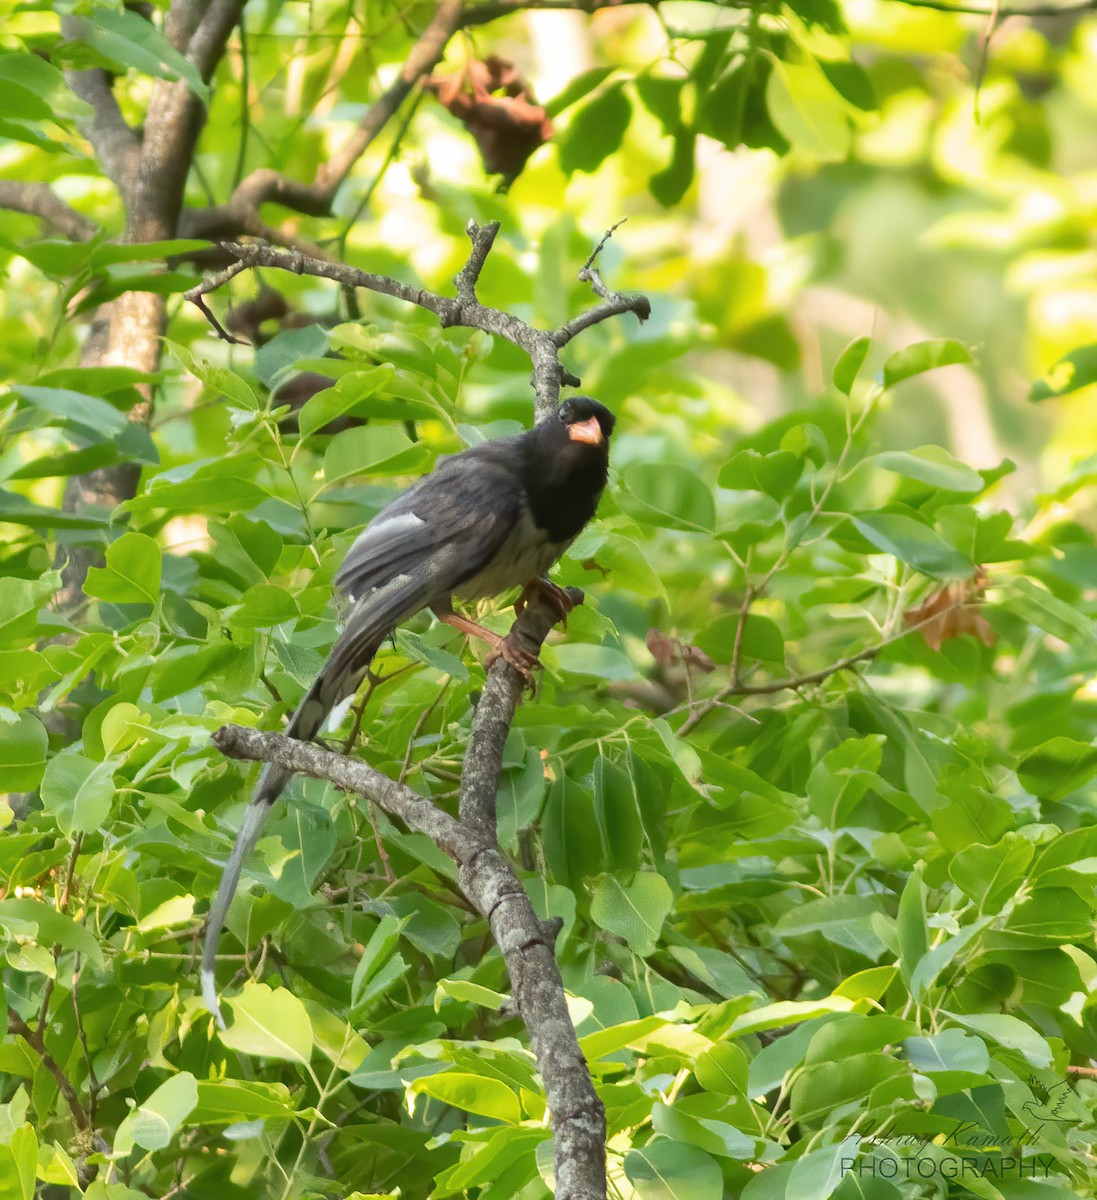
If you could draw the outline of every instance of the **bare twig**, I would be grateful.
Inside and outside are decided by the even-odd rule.
[[[714,696],[689,715],[677,731],[680,736],[689,732],[713,709],[722,705],[729,697],[769,695],[788,690],[793,691],[824,681],[833,675],[874,659],[884,650],[926,626],[939,621],[942,615],[950,609],[943,609],[881,641],[857,653],[838,660],[816,671],[757,685],[742,684],[733,679]],[[950,608],[963,607],[962,602]]]
[[[362,794],[414,830],[425,833],[456,861],[461,891],[488,920],[507,967],[515,1001],[528,1028],[552,1114],[558,1200],[605,1200],[605,1117],[567,1011],[565,995],[553,952],[558,922],[540,922],[521,883],[496,845],[494,809],[504,745],[525,680],[501,659],[491,666],[473,721],[462,778],[460,819],[450,816],[420,794],[366,765],[311,744],[236,726],[223,726],[212,740],[227,756],[275,763],[288,770],[317,777]],[[528,604],[509,635],[535,654],[559,614],[552,604],[539,598]]]
[[[577,386],[580,381],[561,364],[558,351],[580,332],[616,315],[632,312],[643,322],[650,313],[650,302],[640,294],[615,295],[556,330],[539,330],[510,313],[480,304],[474,290],[499,228],[496,221],[483,226],[470,222],[468,228],[471,247],[469,259],[456,278],[457,297],[447,297],[373,272],[260,243],[222,243],[223,249],[238,261],[184,294],[186,298],[206,311],[200,299],[246,267],[269,267],[329,279],[349,288],[363,288],[399,299],[435,313],[443,327],[459,326],[478,329],[515,343],[529,355],[533,368],[532,382],[539,421],[556,411],[561,385]],[[213,327],[224,336],[217,322]]]

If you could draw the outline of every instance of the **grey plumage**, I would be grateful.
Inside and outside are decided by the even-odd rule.
[[[606,479],[612,415],[595,401],[576,396],[561,406],[560,421],[549,421],[522,435],[490,441],[439,461],[433,472],[416,482],[378,514],[351,546],[334,580],[337,593],[349,605],[345,625],[319,675],[289,720],[285,735],[307,741],[315,737],[333,709],[357,691],[380,645],[395,627],[426,607],[448,614],[452,596],[473,599],[529,583],[546,572],[592,516]],[[204,1002],[223,1028],[214,976],[219,935],[246,859],[257,842],[273,804],[289,782],[289,773],[271,764],[265,764],[209,913],[201,970]],[[598,445],[572,436],[572,426],[602,431]]]

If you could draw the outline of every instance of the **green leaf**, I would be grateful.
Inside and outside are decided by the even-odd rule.
[[[613,71],[613,67],[605,66],[591,68],[574,77],[544,107],[549,118],[554,117],[589,94],[605,80]]]
[[[624,92],[622,84],[618,82],[608,86],[573,115],[567,129],[556,140],[561,169],[568,175],[578,172],[590,173],[596,170],[606,158],[620,146],[631,119],[631,104]]]
[[[591,917],[598,926],[620,937],[641,957],[654,953],[663,924],[673,905],[673,893],[663,876],[650,872],[641,872],[627,886],[614,876],[604,875],[594,883],[591,905]]]
[[[436,985],[434,1006],[437,1012],[443,1000],[452,999],[460,1002],[469,1003],[494,1011],[500,1011],[510,998],[504,994],[467,980],[457,979],[443,979]]]
[[[751,448],[739,452],[720,469],[717,482],[721,487],[733,490],[760,490],[778,499],[782,499],[789,494],[802,474],[804,464],[803,459],[787,450],[778,450],[764,455]]]
[[[801,937],[817,933],[831,942],[876,961],[886,950],[873,928],[873,917],[879,913],[879,904],[870,896],[833,896],[805,902],[781,915],[774,927],[774,932],[781,938]]]
[[[415,1079],[408,1087],[411,1092],[427,1095],[467,1112],[512,1124],[518,1124],[522,1117],[518,1098],[514,1090],[498,1079],[451,1070]]]
[[[894,513],[882,512],[878,513],[863,513],[849,518],[854,527],[870,542],[880,550],[890,554],[926,575],[944,579],[970,578],[974,568],[972,563],[932,529],[913,518]]]
[[[639,1042],[649,1034],[667,1025],[666,1018],[658,1016],[650,1016],[614,1025],[586,1035],[579,1039],[581,1048],[585,1057],[592,1062]]]
[[[1077,641],[1084,645],[1092,645],[1096,639],[1093,620],[1028,578],[1020,576],[1002,581],[1000,589],[1005,609],[1044,631],[1069,643]]]
[[[828,1200],[843,1181],[843,1160],[848,1160],[856,1151],[848,1142],[839,1141],[834,1145],[810,1152],[797,1159],[790,1174],[784,1195],[786,1200]]]
[[[1083,785],[1097,774],[1097,745],[1076,741],[1068,737],[1058,736],[1044,743],[1023,757],[1018,765],[1018,777],[1026,790],[1047,800],[1059,800]]]
[[[740,663],[757,661],[784,666],[785,661],[785,641],[780,626],[770,618],[754,613],[748,613],[739,642]],[[727,613],[717,618],[695,636],[693,643],[717,663],[730,664],[734,653],[736,637],[740,621],[739,613]]]
[[[677,464],[637,463],[626,468],[622,474],[623,491],[619,498],[623,509],[642,523],[689,531],[712,531],[715,524],[715,507],[711,492],[702,479],[687,467]]]
[[[1055,362],[1041,379],[1032,383],[1028,397],[1030,401],[1036,402],[1067,395],[1097,382],[1097,343],[1091,343],[1072,351]]]
[[[95,7],[87,17],[73,18],[79,39],[120,68],[123,75],[130,68],[155,77],[172,80],[181,79],[206,104],[209,99],[209,91],[195,66],[173,47],[149,20],[135,12],[127,10],[114,11],[105,7]]]
[[[624,1159],[624,1170],[639,1200],[721,1200],[724,1194],[722,1173],[718,1164],[707,1154],[696,1147],[663,1138],[657,1138],[638,1149],[629,1150]]]
[[[111,762],[96,763],[67,748],[48,762],[41,784],[41,794],[44,807],[53,814],[62,833],[70,837],[77,833],[88,834],[95,832],[109,815],[114,794],[113,772],[115,764]]]
[[[112,405],[96,396],[88,395],[68,389],[21,385],[13,390],[36,409],[67,425],[76,426],[107,438],[114,438],[124,430],[128,422],[126,416]]]
[[[89,260],[92,265],[98,267],[130,262],[161,261],[171,257],[211,249],[212,243],[199,239],[168,239],[149,242],[106,242],[98,244],[92,249]],[[91,370],[107,371],[130,370],[126,368],[109,368],[91,368]],[[132,372],[138,376],[137,382],[141,380],[140,373]],[[82,372],[89,368],[81,368]]]
[[[826,1014],[851,1011],[855,1002],[840,996],[832,996],[815,1001],[780,1001],[757,1008],[736,1018],[729,1029],[729,1036],[739,1036],[797,1024]]]
[[[988,1070],[990,1060],[985,1044],[981,1039],[964,1034],[961,1030],[952,1028],[927,1037],[911,1037],[904,1040],[903,1048],[909,1062],[915,1070],[929,1074],[952,1071],[960,1071],[982,1074]]]
[[[842,352],[834,366],[832,378],[834,386],[837,390],[848,396],[851,394],[853,386],[872,345],[872,338],[863,335],[849,343]]]
[[[99,942],[91,931],[43,901],[28,896],[0,899],[0,922],[5,923],[13,919],[33,924],[37,929],[38,941],[44,945],[60,945],[63,949],[77,951],[96,965],[102,965],[103,955]],[[4,837],[11,838],[12,834],[8,833]]]
[[[557,667],[564,672],[618,681],[636,678],[638,673],[632,661],[620,650],[610,646],[595,645],[576,642],[565,642],[552,647],[544,656],[546,660],[554,660]]]
[[[949,866],[949,876],[983,911],[996,912],[1014,894],[1024,878],[1035,851],[1034,843],[1016,833],[1008,832],[994,845],[971,845],[958,852]]]
[[[105,568],[89,568],[84,590],[88,595],[116,603],[147,603],[155,607],[159,597],[161,578],[161,557],[159,547],[153,539],[141,533],[128,532],[107,548]]]
[[[313,1048],[313,1034],[307,1011],[301,1001],[285,988],[273,989],[264,984],[248,981],[239,995],[229,1000],[234,1019],[232,1025],[220,1034],[221,1041],[230,1048],[248,1054],[304,1064],[308,1064]]]
[[[38,1138],[31,1124],[24,1124],[13,1130],[6,1144],[0,1144],[0,1182],[6,1183],[11,1190],[6,1193],[13,1200],[33,1200],[36,1193],[36,1182],[38,1151]],[[3,1168],[7,1165],[3,1160],[10,1155],[15,1178]]]
[[[265,489],[247,477],[247,472],[261,468],[257,456],[238,454],[217,459],[197,460],[162,472],[151,480],[145,492],[119,506],[121,510],[143,515],[158,510],[183,513],[248,512],[270,497]]]
[[[351,987],[351,1003],[353,1008],[367,998],[368,986],[393,956],[399,943],[401,934],[408,921],[389,915],[381,919],[365,947],[355,971]]]
[[[271,387],[293,366],[300,360],[321,357],[328,349],[327,331],[319,324],[311,324],[300,328],[283,330],[261,347],[256,353],[254,369],[256,377],[266,386]]]
[[[941,447],[928,445],[909,452],[897,451],[880,453],[870,460],[882,468],[940,489],[966,493],[977,493],[983,491],[986,483],[978,472],[957,460]]]
[[[748,1094],[748,1061],[742,1049],[734,1042],[719,1042],[700,1056],[693,1067],[698,1082],[705,1090],[731,1096]]]
[[[198,1103],[198,1092],[195,1077],[186,1071],[171,1078],[155,1090],[142,1104],[128,1114],[119,1126],[114,1140],[114,1156],[125,1156],[136,1145],[146,1150],[160,1150],[170,1145],[179,1127]]]
[[[1043,1069],[1052,1065],[1052,1052],[1048,1042],[1029,1025],[1018,1018],[1003,1014],[961,1014],[946,1012],[945,1014],[958,1024],[996,1042],[1007,1049],[1015,1051],[1023,1056],[1031,1066]]]
[[[232,626],[243,629],[266,629],[297,618],[301,612],[293,594],[287,589],[271,584],[263,583],[250,588],[241,596],[239,609],[228,618]]]
[[[886,739],[883,734],[874,734],[861,738],[850,738],[826,753],[812,771],[808,779],[807,790],[812,812],[829,828],[836,829],[850,823],[851,814],[869,789],[878,781],[878,772]]]
[[[775,126],[792,145],[823,161],[841,161],[847,157],[852,139],[846,103],[818,69],[774,59],[766,88],[766,105]]]
[[[926,890],[920,867],[916,868],[907,879],[899,899],[896,928],[899,947],[899,963],[904,981],[910,986],[915,969],[927,953],[929,946],[929,937],[926,910]]]
[[[224,367],[217,366],[183,346],[166,339],[164,344],[185,369],[197,378],[215,395],[224,396],[231,404],[245,412],[257,412],[260,407],[259,401],[251,385],[239,375]]]
[[[241,1121],[266,1118],[283,1118],[296,1111],[289,1090],[283,1083],[251,1082],[231,1079],[199,1081],[197,1085],[197,1103],[190,1115],[190,1124],[229,1124]]]
[[[4,782],[4,790],[12,792],[29,792],[36,788],[41,780],[46,763],[48,740],[46,731],[40,720],[30,712],[23,712],[16,717],[7,710],[0,709],[0,769]]]
[[[22,495],[17,495],[0,489],[0,521],[23,525],[36,529],[54,530],[63,529],[105,530],[110,527],[110,517],[88,513],[72,513],[35,504]]]
[[[417,472],[430,460],[430,450],[422,443],[415,443],[401,430],[392,426],[373,423],[367,427],[349,429],[334,435],[324,455],[324,473],[327,487],[346,479],[359,477],[369,474],[405,474]]]
[[[652,1123],[656,1133],[675,1142],[694,1146],[709,1154],[739,1160],[753,1159],[757,1151],[757,1140],[724,1121],[696,1117],[677,1108],[658,1102],[652,1108]]]
[[[355,410],[364,401],[385,387],[393,378],[396,368],[386,363],[370,369],[357,371],[342,377],[335,385],[320,392],[310,398],[301,409],[298,420],[301,437],[308,438],[335,419]],[[375,411],[370,415],[383,415]]]
[[[884,363],[884,388],[890,388],[905,380],[943,366],[973,362],[971,352],[960,342],[953,339],[936,339],[916,343],[892,354]]]

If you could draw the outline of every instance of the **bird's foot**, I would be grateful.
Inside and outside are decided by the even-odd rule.
[[[486,665],[489,669],[494,662],[501,658],[520,674],[531,691],[534,689],[533,670],[542,666],[538,658],[509,634],[505,637],[501,637],[488,657]]]
[[[567,590],[547,579],[538,577],[528,582],[514,604],[516,614],[520,615],[529,604],[541,599],[551,605],[558,614],[558,620],[567,631],[568,615],[576,605]]]

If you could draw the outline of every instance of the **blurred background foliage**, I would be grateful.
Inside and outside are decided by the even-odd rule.
[[[940,1195],[1049,1199],[1093,1193],[1097,665],[1097,405],[1097,21],[1085,5],[1016,16],[874,0],[747,6],[672,0],[576,12],[471,4],[429,86],[416,88],[340,189],[332,216],[263,211],[280,239],[444,292],[466,258],[468,220],[503,223],[479,288],[482,301],[554,327],[593,302],[577,272],[604,231],[625,216],[598,262],[609,287],[648,293],[654,315],[595,326],[566,349],[565,362],[618,416],[612,488],[557,573],[589,598],[548,646],[538,696],[522,706],[507,752],[499,830],[541,912],[561,916],[560,965],[609,1118],[611,1194],[642,1199]],[[298,784],[250,865],[222,947],[232,1027],[218,1037],[196,991],[195,940],[247,796],[248,771],[211,750],[208,733],[226,720],[279,729],[334,639],[330,578],[357,528],[440,454],[530,423],[529,365],[517,350],[375,295],[276,272],[246,272],[207,299],[248,346],[228,346],[180,295],[199,278],[206,242],[129,247],[117,193],[79,131],[88,113],[60,72],[105,66],[126,119],[142,120],[156,75],[204,87],[161,37],[164,6],[70,6],[86,24],[61,34],[58,5],[4,5],[0,182],[46,183],[99,232],[70,242],[35,215],[6,211],[0,235],[0,358],[7,381],[0,438],[1,883],[8,1035],[0,1049],[0,1193],[11,1196],[546,1196],[551,1188],[549,1125],[524,1030],[506,1006],[503,966],[441,852],[329,787]],[[215,76],[178,233],[258,168],[309,181],[400,68],[434,5],[252,2]],[[451,630],[419,617],[381,654],[357,753],[444,802],[454,788],[482,667]],[[169,324],[158,371],[87,361],[100,306],[134,290],[166,295]],[[64,501],[68,477],[128,462],[141,467],[134,496],[110,511]],[[461,103],[476,78],[517,102],[502,136]],[[65,593],[59,567],[86,544],[107,550],[77,598]],[[506,597],[483,620],[507,628]]]

